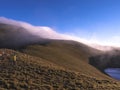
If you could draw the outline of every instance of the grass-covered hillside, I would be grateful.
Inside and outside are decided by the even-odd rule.
[[[99,78],[107,78],[109,77],[103,74],[95,68],[89,64],[89,57],[93,55],[96,55],[102,53],[101,51],[97,50],[80,43],[72,41],[51,41],[51,42],[44,44],[40,45],[36,44],[37,45],[31,45],[26,47],[21,51],[23,52],[30,55],[42,58],[46,60],[56,64],[56,65],[61,66],[70,70],[76,71],[87,75]]]
[[[11,61],[13,60],[9,58],[9,56],[4,59],[5,60],[0,60],[0,90],[119,90],[120,88],[120,84],[117,82],[112,80],[104,79],[98,79],[98,78],[87,75],[81,72],[72,71],[65,68],[57,65],[57,64],[52,63],[45,59],[38,57],[32,56],[14,51],[13,50],[1,49],[0,52],[4,51],[7,54],[12,55],[14,52],[17,56],[17,61],[15,62]]]

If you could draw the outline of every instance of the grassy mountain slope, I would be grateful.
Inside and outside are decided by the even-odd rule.
[[[14,64],[13,61],[9,59],[5,59],[0,61],[0,90],[64,90],[62,89],[67,90],[111,90],[109,89],[115,90],[119,90],[120,86],[118,82],[110,80],[104,79],[100,79],[86,75],[82,73],[74,71],[67,70],[63,67],[61,67],[46,60],[38,57],[35,57],[21,53],[11,50],[7,50],[6,48],[5,52],[10,54],[15,53],[16,53],[17,57],[17,60]],[[3,51],[3,49],[0,50],[1,51]]]
[[[89,60],[88,60],[90,56],[95,55],[102,53],[101,51],[97,50],[80,43],[72,41],[52,41],[43,45],[32,45],[28,46],[24,49],[21,51],[23,52],[30,55],[42,58],[53,63],[58,64],[56,65],[61,66],[70,70],[76,71],[84,74],[99,78],[107,78],[109,77],[103,74],[95,68],[89,64]]]

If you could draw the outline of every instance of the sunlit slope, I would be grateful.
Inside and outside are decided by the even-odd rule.
[[[72,71],[66,69],[53,63],[49,62],[49,61],[42,58],[36,57],[21,53],[11,50],[7,50],[1,49],[0,51],[5,51],[7,55],[7,53],[16,53],[17,57],[17,60],[14,64],[13,61],[9,59],[5,59],[0,61],[0,90],[64,90],[62,89],[67,90],[108,90],[112,89],[115,90],[119,90],[120,86],[118,82],[110,80],[106,79],[108,78],[102,79],[98,79],[98,78],[87,75],[84,74],[80,72]]]
[[[83,44],[77,42],[71,41],[52,41],[43,45],[32,45],[28,46],[24,49],[21,51],[23,52],[30,55],[39,57],[56,64],[59,66],[61,66],[66,68],[70,70],[77,71],[84,74],[92,76],[95,76],[99,78],[107,78],[107,76],[106,76],[93,67],[94,66],[89,65],[88,60],[89,62],[88,58],[92,55],[103,53],[101,51],[91,48]]]

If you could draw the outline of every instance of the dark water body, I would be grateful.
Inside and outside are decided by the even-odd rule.
[[[107,68],[109,69],[105,69],[105,72],[110,76],[115,79],[120,80],[120,68]]]

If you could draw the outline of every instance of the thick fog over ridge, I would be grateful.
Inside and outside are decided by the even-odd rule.
[[[34,26],[30,24],[25,22],[19,21],[14,20],[5,18],[6,17],[0,17],[0,23],[10,24],[13,25],[20,26],[24,28],[32,34],[35,35],[45,38],[54,39],[65,39],[65,35],[61,34],[60,34],[56,32],[52,29],[50,27],[40,26]]]
[[[43,26],[34,26],[30,24],[25,22],[19,21],[14,20],[3,17],[0,17],[0,23],[2,23],[14,25],[19,26],[24,28],[29,32],[34,35],[39,36],[45,38],[53,39],[57,39],[72,40],[76,40],[86,43],[88,42],[86,40],[75,37],[69,35],[57,33],[56,31],[49,27]]]
[[[101,50],[109,50],[113,48],[111,47],[106,47],[108,46],[104,47],[102,46],[94,43],[85,39],[80,38],[75,36],[69,36],[71,35],[57,33],[56,31],[49,27],[43,26],[34,26],[30,24],[25,22],[19,21],[14,20],[3,17],[0,17],[0,23],[9,24],[10,25],[14,25],[20,27],[22,27],[27,31],[33,35],[37,36],[38,37],[52,39],[57,39],[68,40],[72,40],[79,41],[80,42],[88,45]]]

